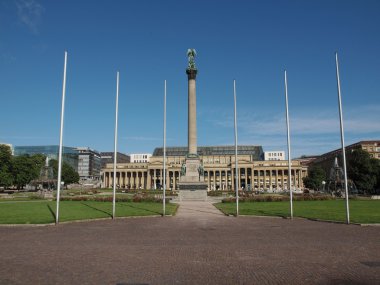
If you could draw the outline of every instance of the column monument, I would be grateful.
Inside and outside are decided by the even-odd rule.
[[[207,183],[204,182],[203,165],[197,153],[197,139],[196,116],[196,80],[197,70],[194,59],[196,55],[195,49],[188,49],[187,53],[188,59],[188,66],[186,70],[188,78],[188,153],[185,162],[182,164],[181,175],[179,183],[179,195],[180,201],[185,200],[196,200],[205,201],[207,198]]]

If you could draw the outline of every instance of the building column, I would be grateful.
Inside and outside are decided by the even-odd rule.
[[[160,174],[159,179],[161,187],[163,186],[163,169],[160,169]]]
[[[276,168],[275,173],[275,177],[276,181],[275,182],[276,188],[278,191],[279,186],[278,188],[278,171]]]
[[[264,172],[264,189],[267,189],[267,180],[266,182],[267,178],[267,171],[265,167]]]
[[[147,189],[150,190],[151,188],[151,170],[149,169],[147,169]]]
[[[297,188],[300,188],[300,184],[299,173],[301,171],[297,170],[296,169],[296,174],[297,184]]]
[[[153,182],[152,189],[154,189],[155,191],[156,187],[156,169],[153,169]]]
[[[142,189],[147,189],[145,185],[145,171],[142,171],[142,180],[141,185],[142,183]]]
[[[231,168],[231,190],[235,190],[235,169],[233,168]]]
[[[258,182],[258,190],[262,189],[261,188],[260,173],[261,170],[259,169],[257,170],[258,176],[257,180]]]
[[[247,188],[248,180],[248,168],[244,168],[245,170],[245,190],[247,190],[248,186]]]
[[[242,174],[242,169],[244,168],[241,167],[237,167],[239,168],[238,171],[239,183],[238,181],[239,191],[241,188],[241,183],[243,179]]]
[[[273,183],[272,178],[273,180],[272,173],[272,169],[268,170],[270,171],[270,185],[269,189],[272,190],[273,188]]]
[[[223,170],[220,169],[219,172],[219,181],[220,185],[219,186],[219,190],[223,190]]]
[[[214,170],[213,173],[213,190],[216,190],[216,170]]]
[[[170,189],[170,180],[169,169],[166,169],[166,174],[165,172],[166,178],[166,182],[165,180],[166,184],[166,189]]]
[[[221,170],[221,190],[225,190],[225,189],[227,174],[225,170]],[[223,177],[223,173],[225,174]],[[224,181],[223,179],[224,176]]]

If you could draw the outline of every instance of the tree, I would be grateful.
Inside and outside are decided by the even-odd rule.
[[[0,186],[7,187],[11,186],[13,183],[13,179],[11,169],[12,171],[12,155],[11,148],[7,145],[0,144]]]
[[[80,178],[78,173],[76,172],[74,168],[69,165],[68,163],[64,162],[62,164],[62,169],[61,178],[63,182],[67,185],[67,184],[78,183]],[[58,161],[53,159],[54,160],[50,160],[50,164],[53,168],[54,177],[57,179],[58,175]]]
[[[347,154],[347,174],[350,179],[352,179],[359,191],[363,191],[365,193],[373,193],[375,188],[378,184],[379,171],[380,167],[380,161],[371,157],[369,153],[361,149],[357,149]]]
[[[375,194],[380,194],[380,161],[378,164],[377,162],[377,167],[376,167],[377,169],[376,171],[377,175],[376,173],[377,182],[376,187]]]
[[[319,166],[315,166],[315,167],[310,168],[308,175],[308,176],[303,178],[303,180],[305,187],[315,190],[319,191],[322,185],[322,181],[326,181],[326,174],[324,170]]]
[[[21,189],[32,180],[38,178],[46,156],[40,154],[36,154],[31,156],[27,155],[17,156],[13,158],[12,162],[12,166],[13,182],[17,189]]]

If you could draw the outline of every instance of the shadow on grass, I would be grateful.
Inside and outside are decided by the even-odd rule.
[[[86,206],[92,209],[103,213],[111,217],[112,219],[112,214],[111,214],[108,212],[101,209],[99,209],[95,207],[89,205],[85,203],[81,202],[81,204]]]
[[[138,207],[128,204],[118,203],[118,205],[119,205],[132,208],[142,210],[156,214],[161,215],[162,215],[162,213],[157,211],[152,211],[152,210],[140,207]]]
[[[55,213],[49,204],[47,204],[48,209],[51,214],[53,217],[53,221],[56,221],[56,214]]]

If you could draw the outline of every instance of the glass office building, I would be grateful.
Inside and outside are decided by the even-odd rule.
[[[42,154],[46,156],[50,159],[54,159],[58,160],[59,149],[59,145],[51,145],[47,146],[14,146],[14,156],[27,155]],[[78,159],[79,151],[72,147],[66,147],[64,146],[62,150],[62,155],[63,161],[67,163],[75,169],[75,171],[78,171]]]

